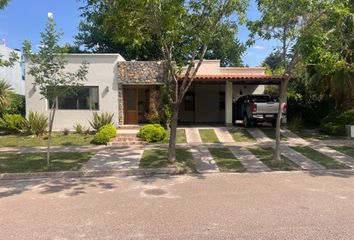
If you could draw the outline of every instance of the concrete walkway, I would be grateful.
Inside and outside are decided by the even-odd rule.
[[[302,138],[298,136],[298,135],[287,129],[281,129],[281,134],[287,138],[287,141],[295,144],[309,144],[309,142]]]
[[[251,135],[251,136],[255,138],[258,143],[268,143],[273,141],[273,140],[266,136],[260,129],[256,128],[248,128],[246,129]]]
[[[214,160],[207,147],[197,147],[196,148],[192,148],[191,150],[196,168],[199,173],[212,173],[219,172],[219,169]]]
[[[200,143],[202,142],[199,132],[198,128],[194,128],[194,127],[192,128],[185,128],[186,136],[187,143]]]
[[[247,149],[238,147],[229,147],[230,150],[233,154],[249,172],[257,172],[270,171],[270,169],[268,167],[249,151]]]
[[[287,146],[281,146],[281,151],[282,155],[283,155],[291,160],[301,167],[302,169],[307,170],[317,170],[326,169],[323,166],[315,162],[303,155],[298,152]]]
[[[352,168],[354,168],[354,158],[351,157],[336,150],[326,146],[317,145],[313,145],[312,148],[321,153],[336,160],[341,162],[346,165]]]
[[[221,143],[230,143],[234,142],[234,140],[233,138],[226,127],[217,127],[215,128],[214,129],[215,133]]]
[[[112,148],[100,151],[88,161],[88,163],[82,168],[85,170],[110,170],[133,169],[137,169],[144,150],[140,148],[134,148],[126,147],[124,148]]]

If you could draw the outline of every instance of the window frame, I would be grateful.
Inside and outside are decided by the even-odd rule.
[[[99,111],[100,109],[100,101],[99,90],[99,86],[89,85],[85,85],[83,86],[79,86],[78,87],[89,88],[87,89],[93,88],[97,88],[97,96],[98,94],[97,102],[98,104],[97,109],[93,109],[91,105],[92,101],[92,97],[89,89],[89,108],[85,109],[83,108],[79,108],[79,98],[77,95],[76,100],[76,108],[67,109],[63,108],[59,108],[59,101],[58,101],[60,97],[56,97],[54,101],[55,101],[55,106],[56,110],[69,110],[90,111]],[[47,99],[47,109],[51,109],[51,104],[50,104],[52,100]],[[67,96],[62,96],[62,98],[65,98]]]
[[[195,92],[191,91],[187,91],[184,97],[184,111],[195,111]],[[186,101],[186,97],[187,97],[190,96],[192,97],[192,101]],[[189,105],[190,104],[192,105]]]

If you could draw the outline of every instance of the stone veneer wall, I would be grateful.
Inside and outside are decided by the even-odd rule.
[[[166,74],[165,68],[163,62],[157,61],[127,61],[125,62],[118,62],[117,66],[118,78],[118,91],[119,113],[119,124],[122,125],[124,124],[124,112],[123,107],[124,103],[123,100],[123,85],[162,85],[164,81]]]

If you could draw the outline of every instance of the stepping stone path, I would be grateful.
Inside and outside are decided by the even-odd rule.
[[[315,162],[298,152],[287,146],[281,146],[281,151],[282,155],[283,155],[301,167],[301,168],[305,170],[309,170],[326,169],[323,166]],[[257,142],[262,143],[268,143],[274,141],[266,136],[260,129],[256,128],[254,129],[247,129],[251,135],[255,138],[256,138]],[[274,144],[270,147],[275,148]],[[289,131],[288,134],[290,136]]]
[[[227,143],[234,142],[234,141],[231,135],[226,127],[216,127],[218,128],[214,128],[215,133],[221,143]]]
[[[188,143],[201,143],[202,141],[199,133],[198,128],[187,128],[185,129],[186,135],[187,144]]]
[[[345,164],[346,165],[352,168],[354,168],[354,158],[351,157],[327,146],[315,145],[311,147],[319,152]]]
[[[130,169],[134,169],[138,168],[140,159],[141,159],[143,153],[143,149],[124,147],[126,148],[112,148],[104,150],[99,152],[90,159],[84,168],[86,170],[113,170]]]
[[[304,139],[300,137],[296,134],[287,129],[281,129],[281,134],[286,137],[287,137],[288,141],[293,143],[302,144],[308,144],[309,142]]]
[[[281,152],[283,155],[291,160],[301,167],[302,169],[307,170],[319,170],[325,169],[325,167],[315,162],[298,152],[291,148],[287,146],[281,146]],[[271,146],[274,148],[275,148],[275,146]]]
[[[199,173],[212,173],[219,172],[219,169],[214,160],[208,149],[209,148],[203,147],[197,147],[199,148],[195,148],[191,149],[191,150],[196,168]]]
[[[268,143],[273,141],[273,140],[267,137],[261,130],[257,128],[252,128],[254,129],[246,129],[251,135],[251,136],[255,138],[257,142],[262,143]]]
[[[243,148],[239,147],[229,147],[230,150],[233,154],[249,172],[255,172],[270,171],[270,169],[254,155],[249,151]]]

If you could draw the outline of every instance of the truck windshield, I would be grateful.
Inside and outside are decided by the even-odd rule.
[[[274,99],[272,98],[269,97],[271,96],[250,96],[249,101],[252,102],[268,102],[272,101],[273,103]]]

